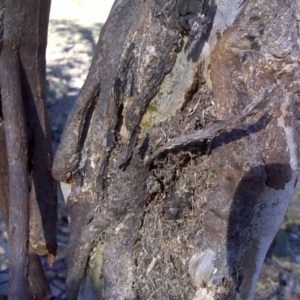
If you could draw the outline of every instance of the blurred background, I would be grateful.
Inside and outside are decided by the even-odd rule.
[[[51,117],[53,146],[56,151],[62,131],[71,108],[84,82],[91,63],[94,50],[97,43],[100,31],[103,25],[106,20],[114,1],[112,0],[52,0],[48,33],[47,60],[47,99],[49,110]],[[52,293],[49,299],[53,300],[55,299],[60,300],[67,299],[65,292],[66,262],[66,247],[68,239],[68,220],[65,212],[63,200],[59,193],[58,226],[57,232],[58,244],[58,251],[56,261],[51,269],[47,266],[46,258],[42,260],[46,274],[49,280]],[[0,299],[7,299],[8,268],[8,256],[7,235],[3,220],[0,217]]]
[[[56,149],[68,115],[88,72],[95,47],[98,39],[99,33],[110,11],[114,0],[52,0],[49,28],[47,56],[47,99],[51,117],[53,136],[53,148]],[[293,300],[300,299],[300,186],[298,185],[283,224],[270,249],[265,262],[257,288],[255,300]],[[58,224],[58,254],[54,266],[50,269],[44,260],[44,267],[51,286],[52,294],[49,299],[67,299],[65,292],[66,262],[66,247],[68,239],[68,220],[64,208],[63,200],[60,195],[59,199]],[[3,221],[0,222],[0,299],[6,299],[8,276],[7,266],[8,260],[7,236]]]
[[[95,47],[98,40],[100,30],[108,15],[114,1],[112,0],[52,0],[48,35],[47,58],[47,69],[48,103],[50,107],[53,130],[53,139],[54,149],[56,149],[68,114],[84,82],[88,72]]]

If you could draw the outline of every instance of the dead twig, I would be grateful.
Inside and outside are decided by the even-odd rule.
[[[178,137],[172,139],[168,142],[162,147],[153,152],[153,154],[147,159],[145,159],[145,163],[149,164],[156,158],[165,152],[181,147],[183,147],[193,142],[200,141],[208,140],[213,138],[222,132],[226,131],[229,127],[235,124],[241,120],[252,115],[254,115],[264,110],[268,104],[268,99],[266,96],[267,92],[271,92],[265,89],[261,94],[258,100],[248,105],[240,115],[236,115],[232,116],[228,119],[223,121],[218,121],[209,127],[203,130],[187,134],[181,135]],[[274,89],[272,86],[272,90]]]

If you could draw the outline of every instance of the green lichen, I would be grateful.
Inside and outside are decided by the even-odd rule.
[[[159,101],[163,98],[163,94],[165,94],[160,90],[156,96],[152,99],[141,122],[141,126],[142,132],[144,132],[152,126],[156,120],[156,117],[159,113],[159,107],[160,109]],[[162,85],[161,88],[162,90]]]
[[[154,101],[151,102],[147,110],[147,113],[157,113],[158,111],[158,100],[159,99],[155,98]]]

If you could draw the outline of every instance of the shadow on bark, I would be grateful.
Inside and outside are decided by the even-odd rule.
[[[281,225],[293,192],[296,177],[289,163],[278,157],[271,162],[264,164],[266,155],[265,150],[259,148],[259,144],[265,141],[253,140],[254,136],[265,129],[273,121],[271,115],[265,113],[258,121],[248,126],[242,121],[232,130],[220,133],[213,141],[212,148],[212,154],[219,180],[218,185],[208,201],[204,218],[204,239],[199,243],[200,249],[212,249],[218,253],[214,267],[219,271],[212,277],[223,284],[231,286],[229,290],[234,294],[238,293],[242,299],[252,299],[261,268],[270,245]],[[248,143],[258,143],[256,147]],[[232,151],[231,155],[227,151]]]
[[[213,28],[214,20],[215,17],[217,12],[217,5],[215,5],[211,8],[210,9],[210,15],[211,21],[207,28],[206,32],[202,35],[197,46],[197,51],[194,51],[188,55],[187,59],[190,60],[191,60],[194,62],[198,62],[203,51],[205,44],[208,40],[210,36],[212,28]]]
[[[252,287],[253,281],[257,280],[260,273],[261,268],[270,245],[281,225],[290,200],[289,193],[294,187],[291,166],[288,164],[277,163],[266,165],[260,165],[251,169],[243,175],[234,193],[233,200],[230,207],[228,228],[227,231],[227,262],[229,267],[229,271],[233,279],[236,291],[240,293],[243,299],[248,299],[248,294]]]
[[[224,132],[220,133],[217,137],[215,137],[212,145],[211,150],[213,150],[225,144],[228,144],[235,141],[239,140],[252,134],[256,133],[264,129],[268,125],[272,118],[272,116],[267,113],[264,113],[262,117],[256,122],[249,126],[245,129],[238,129],[234,128],[229,132]]]
[[[56,230],[52,230],[55,226],[57,217],[56,213],[57,209],[55,200],[56,196],[54,183],[51,175],[49,161],[49,155],[52,155],[51,146],[51,141],[49,137],[50,132],[48,128],[44,130],[40,120],[43,112],[39,112],[35,100],[30,83],[25,70],[21,67],[22,90],[25,95],[24,100],[24,106],[28,136],[28,171],[32,176],[33,183],[30,192],[30,218],[32,218],[30,224],[37,232],[37,236],[45,238],[46,247],[49,253],[56,255]],[[38,245],[39,243],[36,235],[34,241]],[[37,248],[38,252],[42,250]],[[45,252],[44,248],[41,252]],[[40,232],[41,228],[43,232]],[[45,253],[40,253],[44,255]]]

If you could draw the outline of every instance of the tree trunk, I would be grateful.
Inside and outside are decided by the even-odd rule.
[[[294,189],[298,174],[299,86],[299,66],[298,25],[300,5],[296,0],[202,1],[160,0],[148,1],[124,0],[115,2],[107,22],[102,30],[89,74],[67,122],[53,165],[53,175],[68,189],[67,206],[71,218],[68,263],[67,292],[70,299],[252,299],[257,281],[266,252],[281,224]]]
[[[0,0],[0,28],[1,36],[0,77],[1,92],[0,113],[0,147],[1,163],[0,182],[1,194],[0,198],[1,210],[8,229],[9,259],[9,282],[8,299],[24,299],[28,296],[32,299],[45,299],[50,290],[38,255],[47,255],[50,266],[56,254],[56,187],[51,175],[52,157],[51,133],[46,104],[45,74],[46,66],[45,55],[50,4],[50,0],[1,1]]]

